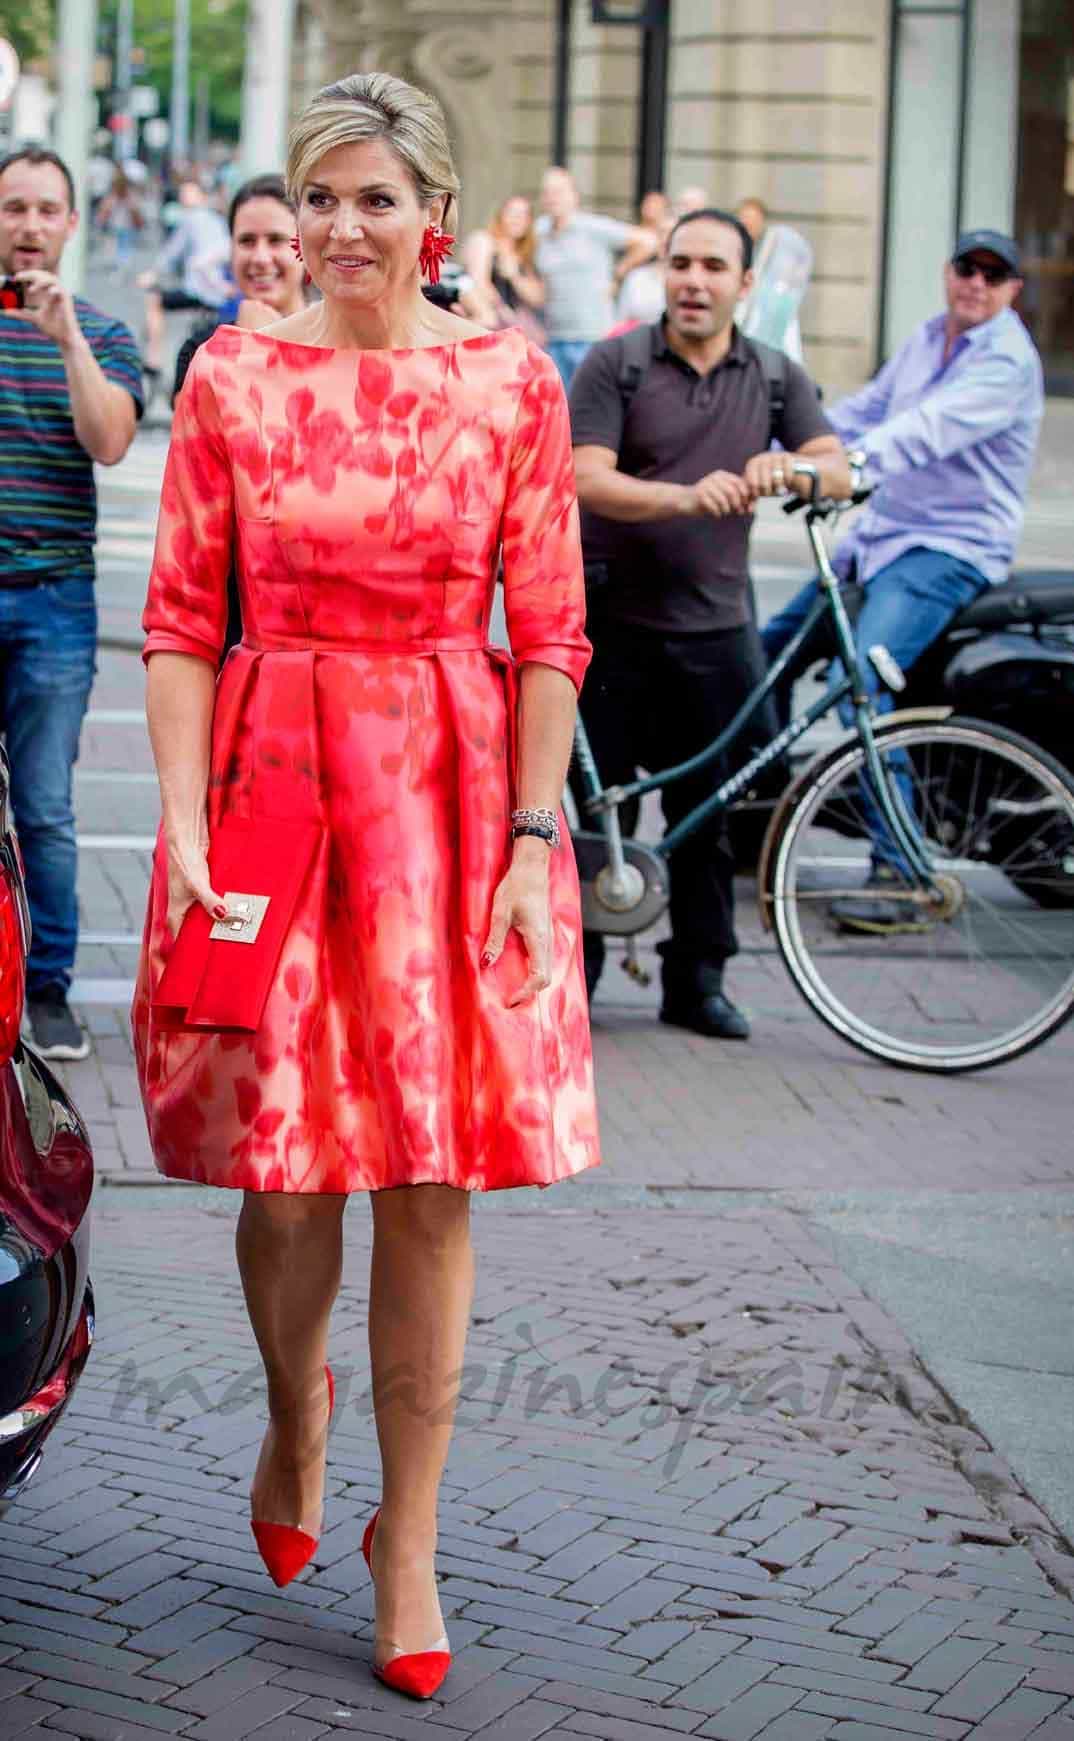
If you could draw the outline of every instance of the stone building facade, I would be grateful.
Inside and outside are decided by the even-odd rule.
[[[1056,135],[1044,174],[1059,181],[1047,207],[1051,229],[1032,229],[1030,277],[1039,269],[1040,295],[1026,289],[1031,326],[1040,300],[1042,329],[1055,334],[1057,385],[1069,355],[1074,385],[1074,336],[1063,323],[1074,275],[1074,186],[1066,188],[1062,163],[1074,164],[1074,118],[1060,114],[1064,90],[1074,91],[1074,0],[743,0],[669,0],[663,184],[670,193],[698,184],[721,206],[758,194],[778,219],[800,228],[814,248],[815,273],[801,319],[809,366],[830,393],[862,381],[913,325],[939,305],[941,266],[957,228],[968,225],[1016,228],[1025,185],[1041,210],[1040,175],[1026,173],[1036,141]],[[322,83],[350,70],[381,68],[435,90],[448,114],[463,186],[462,225],[477,226],[509,190],[533,194],[560,138],[587,205],[623,217],[632,215],[638,190],[643,68],[642,33],[636,25],[593,24],[593,0],[297,0],[293,98],[297,105]],[[1027,90],[1040,108],[1041,59],[1058,68],[1047,119],[1027,109]]]

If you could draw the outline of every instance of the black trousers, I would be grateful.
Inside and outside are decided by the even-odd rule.
[[[602,621],[598,615],[588,626],[595,653],[582,690],[580,709],[603,785],[631,781],[640,767],[654,773],[693,756],[720,734],[764,675],[766,666],[754,623],[701,635],[662,635],[652,630]],[[671,854],[669,862],[671,940],[659,946],[664,960],[664,988],[705,989],[706,969],[717,969],[738,950],[733,911],[734,858],[722,816],[704,826]],[[694,775],[668,785],[660,795],[664,818],[670,829],[771,735],[773,720],[765,709],[730,752]],[[603,964],[604,940],[598,933],[585,933],[587,979],[593,986]],[[634,833],[638,811],[637,801],[619,810],[624,832]],[[572,772],[572,790],[580,796],[577,774]]]

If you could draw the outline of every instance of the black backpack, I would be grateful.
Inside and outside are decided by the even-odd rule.
[[[662,331],[662,323],[634,327],[620,339],[621,353],[617,381],[625,417],[630,405],[653,361],[655,340]],[[786,373],[787,359],[785,353],[754,339],[745,338],[744,342],[762,370],[768,392],[770,417],[770,441],[774,437],[784,411],[786,402]]]

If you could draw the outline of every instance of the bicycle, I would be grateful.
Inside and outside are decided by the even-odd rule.
[[[581,812],[599,819],[599,830],[573,829],[585,928],[631,939],[657,921],[669,902],[668,859],[699,827],[730,808],[816,723],[849,702],[854,726],[792,779],[775,806],[762,846],[758,872],[759,909],[797,989],[824,1023],[861,1051],[899,1067],[947,1074],[987,1068],[1020,1056],[1053,1035],[1074,1012],[1074,912],[1046,898],[1074,872],[1074,781],[1054,758],[1017,734],[939,707],[877,714],[869,698],[849,619],[821,528],[868,492],[842,503],[821,497],[816,468],[804,463],[794,469],[812,478],[810,498],[785,504],[788,512],[802,510],[821,588],[807,620],[721,735],[695,757],[642,779],[604,789],[580,716],[574,737]],[[623,836],[619,807],[716,762],[741,738],[826,615],[839,655],[822,694],[652,846]],[[864,879],[878,853],[899,878],[876,895],[906,905],[906,930],[881,936],[835,930],[828,907],[838,896],[870,897]],[[884,686],[898,694],[906,680],[886,647],[873,646],[867,656]]]

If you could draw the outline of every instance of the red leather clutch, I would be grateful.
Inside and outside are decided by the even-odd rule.
[[[261,818],[225,820],[211,832],[208,860],[212,885],[227,901],[230,919],[215,922],[200,904],[188,909],[152,998],[152,1011],[162,1027],[182,1031],[257,1032],[277,969],[282,948],[324,832],[322,825]]]

